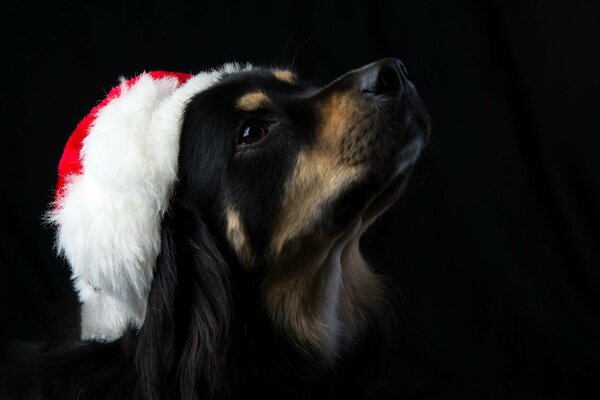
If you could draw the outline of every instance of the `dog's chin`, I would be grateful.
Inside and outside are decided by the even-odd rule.
[[[355,184],[341,196],[331,203],[330,213],[331,231],[337,234],[355,229],[358,223],[361,233],[380,215],[388,209],[400,196],[415,164],[419,157],[427,139],[428,125],[413,122],[400,132],[393,132],[385,129],[381,134],[398,134],[404,136],[403,144],[385,158],[373,158],[373,163],[363,181]]]
[[[396,167],[391,176],[390,181],[395,181],[400,176],[406,176],[407,174],[413,167],[420,155],[425,144],[425,140],[424,136],[417,134],[412,136],[407,143],[400,150],[395,163]]]
[[[372,198],[362,215],[361,222],[363,231],[379,216],[387,210],[400,196],[404,188],[412,170],[421,153],[427,139],[428,129],[426,126],[425,129],[416,129],[409,133],[409,138],[404,146],[402,146],[396,157],[395,161],[391,163],[392,167],[388,177],[380,190]]]

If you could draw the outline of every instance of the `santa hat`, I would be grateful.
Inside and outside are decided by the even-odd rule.
[[[111,341],[120,337],[128,326],[140,327],[145,317],[147,298],[152,279],[155,262],[159,252],[161,222],[168,205],[177,177],[180,129],[186,104],[194,96],[219,81],[225,74],[250,69],[251,65],[226,64],[219,69],[193,75],[173,72],[148,72],[129,80],[121,79],[121,83],[79,123],[67,142],[59,166],[59,175],[53,207],[48,218],[57,227],[57,249],[70,263],[73,283],[82,306],[81,319],[81,338],[87,340]]]

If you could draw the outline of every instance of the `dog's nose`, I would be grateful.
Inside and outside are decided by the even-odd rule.
[[[396,58],[385,58],[369,65],[364,68],[361,75],[361,88],[362,92],[378,95],[401,95],[407,83],[406,69],[400,60]]]

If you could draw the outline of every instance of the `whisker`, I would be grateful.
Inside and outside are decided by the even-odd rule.
[[[310,35],[300,43],[297,47],[291,62],[291,67],[290,69],[294,70],[294,68],[296,60],[304,49],[305,47],[313,37],[313,35]]]

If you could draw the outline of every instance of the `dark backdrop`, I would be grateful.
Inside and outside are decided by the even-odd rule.
[[[232,60],[266,64],[292,64],[302,75],[325,80],[384,56],[400,56],[429,107],[433,120],[432,143],[419,163],[405,196],[372,228],[363,242],[367,258],[396,284],[398,309],[389,379],[380,388],[381,398],[436,399],[580,398],[585,392],[599,395],[600,363],[600,113],[600,46],[598,2],[500,1],[303,1],[292,5],[277,1],[221,1],[180,4],[145,2],[108,6],[101,2],[83,2],[71,5],[22,3],[3,7],[1,14],[1,150],[0,331],[11,348],[42,340],[43,325],[51,308],[71,295],[67,267],[53,255],[51,230],[41,227],[41,217],[50,201],[62,147],[78,120],[115,84],[118,76],[159,69],[196,72]]]

